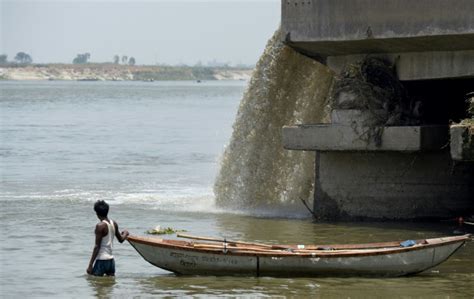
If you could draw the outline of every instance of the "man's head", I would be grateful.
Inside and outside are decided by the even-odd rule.
[[[98,217],[107,217],[109,209],[109,205],[103,200],[98,200],[94,205],[94,209]]]

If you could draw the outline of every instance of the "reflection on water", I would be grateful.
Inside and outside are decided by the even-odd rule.
[[[471,297],[474,290],[472,284],[474,276],[470,275],[450,274],[442,277],[435,271],[433,272],[411,277],[376,279],[378,278],[283,278],[261,277],[220,277],[180,276],[163,275],[136,280],[137,292],[144,294],[164,296],[236,296],[257,297],[266,296],[273,297],[277,296],[286,297],[314,297],[318,298],[341,297],[363,298],[368,297],[386,297],[427,298],[452,296],[459,297]]]
[[[85,275],[87,276],[87,281],[89,285],[91,290],[93,290],[94,296],[98,298],[107,298],[111,297],[111,296],[114,286],[116,283],[115,277],[97,277],[89,275]]]

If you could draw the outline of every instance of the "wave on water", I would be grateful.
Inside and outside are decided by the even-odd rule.
[[[79,202],[92,203],[98,200],[104,200],[113,205],[144,205],[148,208],[165,211],[206,212],[213,213],[221,212],[215,206],[213,192],[208,188],[182,188],[179,190],[168,190],[164,192],[155,190],[142,190],[135,192],[130,192],[103,190],[94,190],[66,189],[50,192],[30,192],[19,194],[4,192],[0,193],[0,201],[36,200],[40,201],[44,200],[66,202]]]
[[[210,188],[182,188],[179,190],[169,191],[148,190],[144,189],[136,192],[130,192],[103,190],[96,190],[64,189],[51,192],[25,192],[20,194],[11,192],[0,192],[0,202],[13,201],[25,201],[38,202],[51,201],[60,202],[65,204],[72,203],[82,203],[91,204],[98,200],[106,200],[109,204],[118,206],[125,205],[130,205],[143,208],[166,212],[220,214],[244,215],[262,218],[272,217],[283,218],[306,218],[311,216],[307,213],[301,213],[300,209],[283,208],[278,206],[262,208],[258,207],[250,211],[243,209],[234,209],[222,207],[215,204],[215,196]]]

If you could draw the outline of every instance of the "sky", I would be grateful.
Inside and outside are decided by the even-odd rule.
[[[70,63],[78,53],[91,53],[91,62],[112,62],[114,55],[135,57],[137,64],[184,64],[193,65],[200,62],[206,64],[211,61],[224,62],[234,65],[241,64],[254,65],[262,53],[267,41],[280,24],[280,0],[215,0],[211,1],[195,0],[102,0],[98,1],[86,0],[0,0],[0,54],[7,54],[9,60],[13,60],[16,53],[22,51],[31,55],[35,63]]]

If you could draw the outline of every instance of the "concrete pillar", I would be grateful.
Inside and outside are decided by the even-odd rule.
[[[337,220],[356,220],[360,218],[387,219],[444,218],[470,214],[474,212],[474,163],[454,163],[448,149],[440,152],[422,152],[409,154],[397,152],[316,152],[316,174],[314,204],[314,211],[324,219]]]

